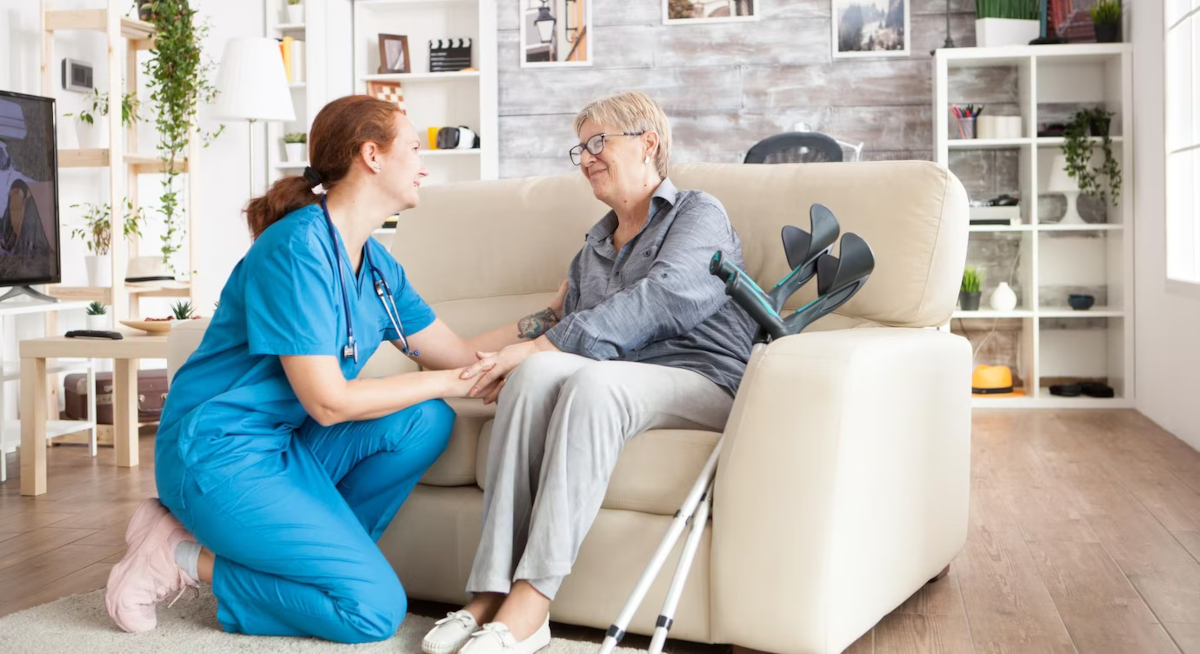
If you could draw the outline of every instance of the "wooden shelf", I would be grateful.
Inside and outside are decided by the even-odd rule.
[[[1038,309],[1038,318],[1119,318],[1124,317],[1124,311],[1101,306],[1094,306],[1086,310],[1077,310],[1073,309],[1069,307],[1043,307]]]
[[[60,168],[97,168],[110,167],[110,149],[103,149],[62,149],[58,151],[58,162]],[[157,155],[126,153],[123,158],[126,164],[131,167],[135,174],[162,174],[166,168],[162,160]],[[182,173],[188,172],[188,162],[182,159],[176,159],[175,164],[178,171]]]
[[[950,139],[947,144],[948,148],[954,150],[1012,149],[1018,148],[1033,143],[1032,139],[1026,138],[1018,138],[1014,139]]]
[[[1034,311],[1025,309],[1015,309],[1017,310],[1003,312],[991,310],[965,311],[959,310],[955,310],[952,315],[953,318],[966,319],[1002,319],[1031,318],[1035,317]]]
[[[81,30],[107,32],[108,13],[107,9],[88,9],[86,10],[55,10],[47,11],[45,17],[45,31],[51,31]],[[139,20],[122,17],[120,23],[122,37],[133,40],[147,40],[153,38],[155,31],[155,26],[151,23]]]
[[[91,301],[98,301],[107,306],[112,304],[112,287],[89,287],[49,286],[47,293],[52,296],[63,299]],[[126,285],[124,289],[128,295],[143,297],[190,297],[190,285],[185,283],[182,288],[155,286],[132,286]]]
[[[55,375],[67,372],[85,372],[92,366],[91,359],[71,360],[58,359],[58,363],[54,365],[49,365],[46,367],[47,375]],[[20,379],[20,364],[15,362],[10,363],[5,363],[0,366],[0,382],[16,381]]]
[[[308,26],[304,23],[281,23],[273,26],[274,29],[283,32],[305,31]]]
[[[1035,140],[1038,146],[1062,146],[1065,142],[1065,137],[1039,137]],[[1102,145],[1103,137],[1089,137],[1090,143],[1094,146]],[[1115,144],[1120,144],[1124,142],[1123,136],[1112,136],[1111,141]]]
[[[1034,226],[1030,224],[1021,224],[1017,225],[973,225],[969,226],[969,232],[1028,232],[1033,231]]]

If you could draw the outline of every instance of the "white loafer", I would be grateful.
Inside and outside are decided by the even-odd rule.
[[[509,630],[507,625],[497,622],[486,623],[480,630],[472,634],[470,640],[460,649],[459,654],[533,654],[548,646],[551,640],[548,615],[546,620],[540,628],[528,638],[523,641],[518,642]]]
[[[470,639],[472,634],[479,630],[479,625],[471,613],[465,610],[458,610],[437,621],[434,627],[425,636],[422,643],[422,649],[425,654],[455,654]]]

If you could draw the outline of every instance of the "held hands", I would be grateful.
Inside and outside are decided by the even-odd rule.
[[[506,376],[530,355],[539,350],[531,341],[506,347],[498,352],[478,352],[476,356],[480,360],[464,370],[459,376],[461,380],[475,380],[474,385],[469,392],[468,397],[483,397],[485,405],[495,402],[504,385]]]

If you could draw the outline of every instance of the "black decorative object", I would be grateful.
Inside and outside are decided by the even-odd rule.
[[[1086,294],[1070,294],[1068,298],[1068,302],[1072,309],[1077,310],[1086,310],[1092,307],[1095,301],[1094,296]]]
[[[472,67],[472,40],[468,38],[453,38],[449,39],[437,39],[429,41],[429,50],[430,72],[448,72],[459,71]]]
[[[534,21],[539,37],[541,43],[548,44],[553,40],[554,30],[556,19],[550,12],[548,5],[548,0],[542,0],[542,6],[538,8],[538,14]]]

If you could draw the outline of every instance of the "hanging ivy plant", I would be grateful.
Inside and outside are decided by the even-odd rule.
[[[1080,192],[1098,198],[1105,203],[1110,196],[1114,207],[1118,204],[1122,179],[1121,170],[1113,153],[1110,126],[1114,113],[1098,107],[1079,111],[1073,114],[1065,129],[1062,150],[1066,159],[1066,173],[1077,181]],[[1100,166],[1092,166],[1093,146],[1089,138],[1093,135],[1101,136],[1104,159]],[[1107,191],[1101,183],[1102,178],[1107,180]]]
[[[179,193],[176,189],[176,178],[182,173],[193,126],[197,119],[197,109],[200,102],[210,103],[215,99],[216,91],[209,78],[213,64],[202,59],[201,42],[208,32],[208,26],[196,24],[196,11],[189,6],[188,0],[149,0],[143,4],[155,18],[156,31],[150,58],[145,64],[145,71],[149,78],[150,98],[156,109],[156,127],[160,138],[158,148],[164,167],[159,211],[163,217],[165,229],[162,238],[163,261],[171,266],[170,257],[179,250],[183,234],[184,211],[179,202]],[[203,136],[206,145],[223,130],[223,126],[215,132]]]

